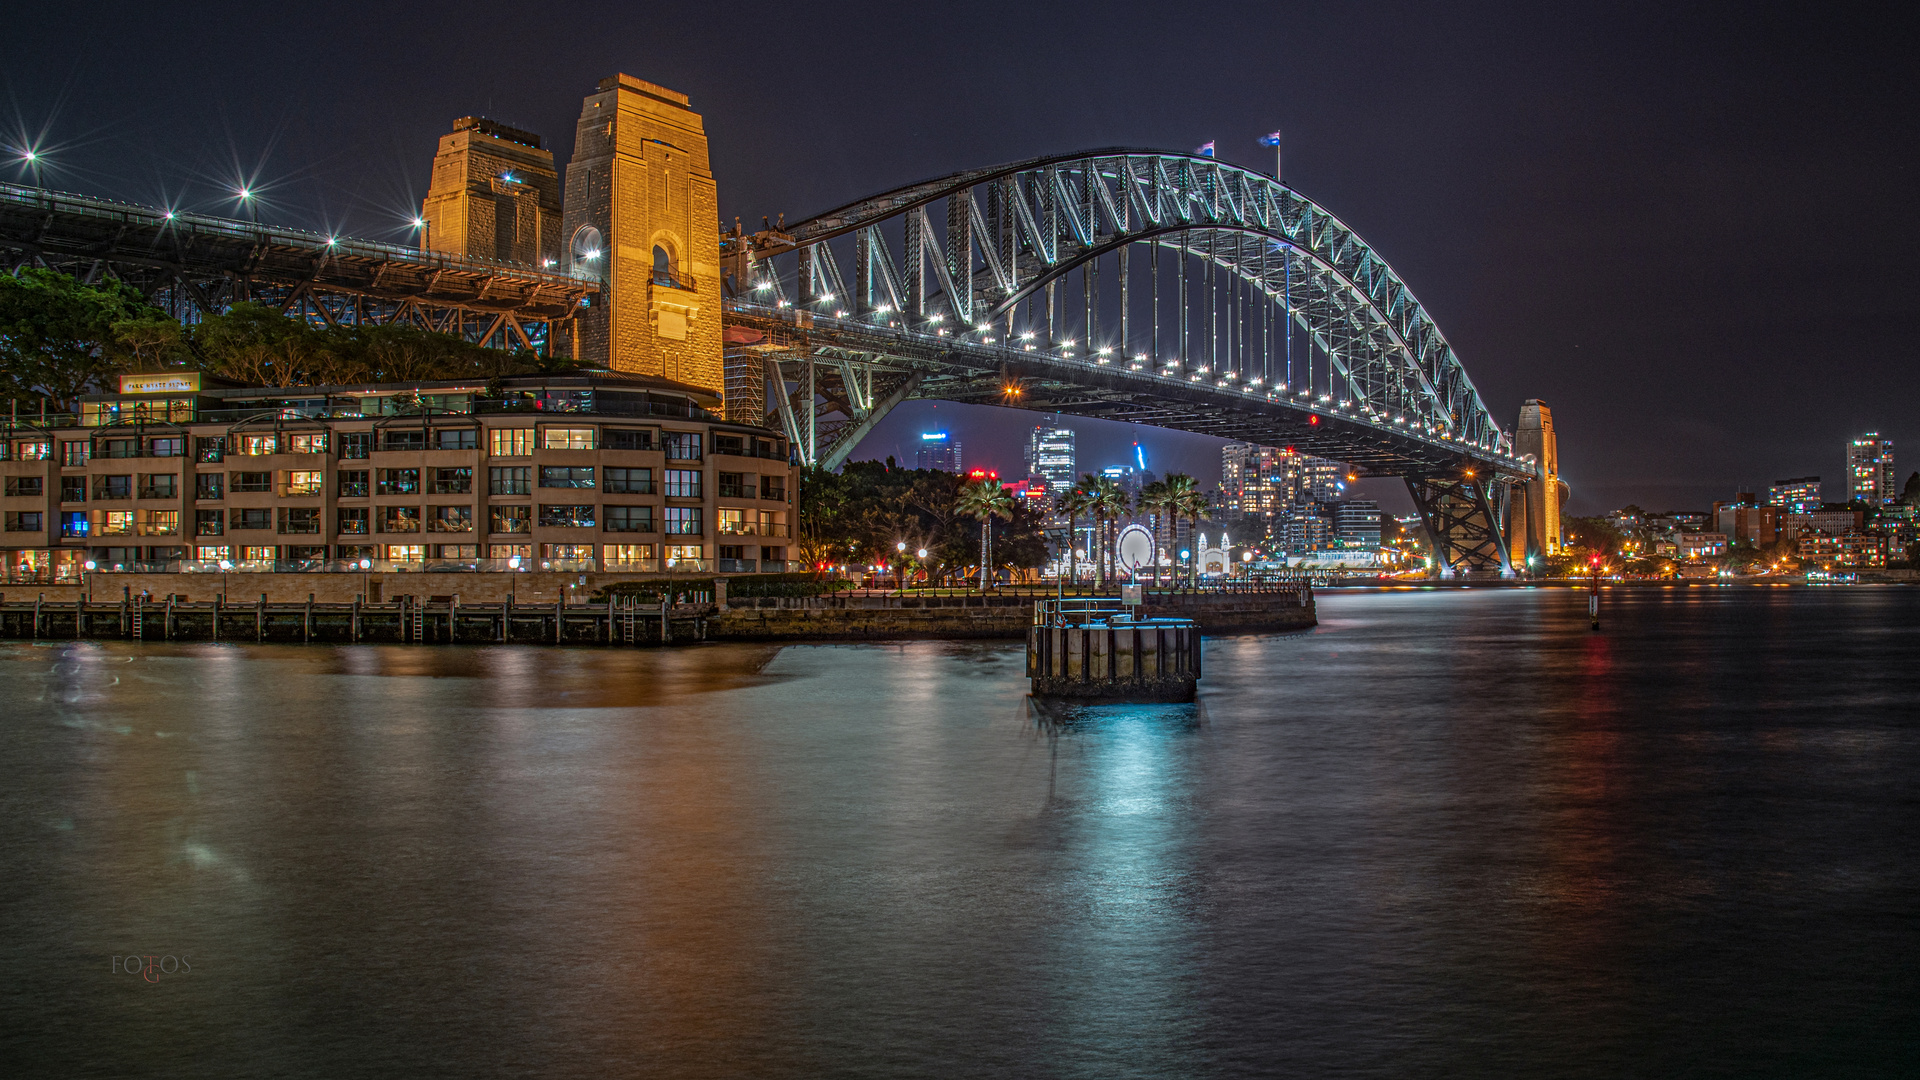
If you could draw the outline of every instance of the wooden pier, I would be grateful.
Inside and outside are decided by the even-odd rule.
[[[1139,617],[1139,608],[1114,598],[1046,600],[1036,605],[1034,621],[1028,633],[1027,658],[1032,692],[1037,696],[1120,702],[1183,702],[1194,700],[1202,667],[1202,635],[1198,625],[1191,619]]]

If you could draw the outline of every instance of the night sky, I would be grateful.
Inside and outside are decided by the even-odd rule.
[[[1288,182],[1347,221],[1393,264],[1436,318],[1504,426],[1530,396],[1553,406],[1574,512],[1695,507],[1776,478],[1817,473],[1842,498],[1843,441],[1872,428],[1898,441],[1902,478],[1920,462],[1919,384],[1912,338],[1920,296],[1913,35],[1899,8],[1674,4],[843,4],[440,4],[16,3],[9,10],[3,85],[6,141],[41,140],[45,186],[225,214],[239,176],[265,186],[264,220],[400,241],[424,191],[436,141],[455,117],[479,113],[542,133],[564,166],[581,98],[604,76],[622,70],[688,93],[707,123],[725,217],[803,216],[916,179],[1057,151],[1121,145],[1186,150],[1215,139],[1222,158],[1270,170],[1260,133],[1285,130]],[[923,403],[902,409],[868,440],[862,456],[909,453],[920,429],[944,426],[964,438],[970,461],[1016,472],[1033,415]],[[1218,477],[1216,442],[1147,429],[1081,422],[1084,467],[1120,462],[1138,437],[1156,468]]]

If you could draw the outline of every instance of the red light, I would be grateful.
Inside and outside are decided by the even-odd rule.
[[[1319,421],[1317,416],[1311,416],[1310,419],[1310,425],[1317,425]]]

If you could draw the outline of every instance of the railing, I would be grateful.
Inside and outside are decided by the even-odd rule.
[[[737,522],[723,520],[718,523],[718,534],[723,535],[785,537],[789,535],[787,525],[783,523]]]
[[[721,558],[717,560],[717,572],[722,573],[755,573],[756,560],[748,559],[733,559]]]

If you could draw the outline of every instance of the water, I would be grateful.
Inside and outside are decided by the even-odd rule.
[[[1583,593],[1482,591],[1325,595],[1317,632],[1213,639],[1198,705],[1033,710],[1016,647],[990,644],[646,649],[0,645],[0,851],[0,1071],[10,1076],[852,1076],[861,1077],[1914,1075],[1920,1058],[1920,589],[1638,590],[1609,597],[1605,631],[1588,631]],[[126,956],[178,957],[173,973],[114,974]]]

